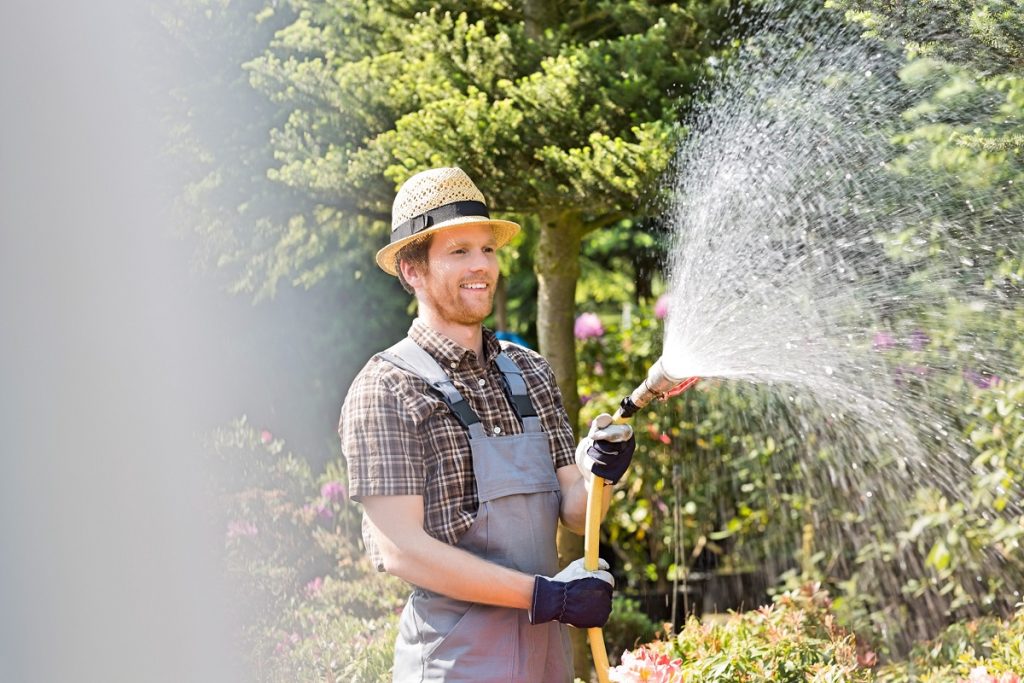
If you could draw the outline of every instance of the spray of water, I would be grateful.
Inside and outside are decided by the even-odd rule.
[[[1020,248],[1020,217],[949,200],[958,192],[941,174],[902,173],[891,138],[903,112],[920,96],[898,78],[901,57],[861,38],[833,17],[800,15],[758,33],[730,66],[692,123],[691,134],[678,155],[670,217],[676,236],[670,264],[670,307],[663,358],[670,375],[726,379],[722,389],[757,395],[762,431],[790,444],[803,473],[802,494],[823,503],[813,516],[817,546],[828,551],[835,577],[871,571],[879,604],[902,602],[910,582],[930,575],[924,555],[896,542],[907,531],[907,510],[915,491],[934,491],[951,505],[970,499],[972,478],[980,474],[959,423],[965,377],[976,383],[1015,376],[1019,362],[995,335],[987,336],[970,322],[1011,315],[1019,300],[985,284],[984,269],[998,252]],[[961,585],[981,588],[1004,580],[1008,604],[1020,599],[1023,575],[1020,558],[992,548],[979,551]],[[921,590],[922,603],[903,626],[907,638],[932,633],[955,599]],[[893,541],[893,552],[856,558],[858,550],[886,536]],[[1012,500],[999,514],[1010,524],[1022,524],[1021,507]],[[958,314],[966,321],[958,327],[949,323]]]

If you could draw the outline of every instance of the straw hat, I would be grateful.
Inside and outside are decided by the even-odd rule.
[[[397,275],[395,256],[403,247],[426,236],[451,227],[476,224],[486,224],[492,226],[498,247],[504,246],[519,232],[520,226],[513,222],[490,218],[483,195],[464,171],[455,167],[431,169],[414,175],[401,186],[394,201],[392,212],[392,228],[390,244],[377,252],[376,261],[379,267],[391,275]]]

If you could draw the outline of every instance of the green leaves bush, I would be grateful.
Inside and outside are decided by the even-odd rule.
[[[285,444],[266,430],[257,430],[243,417],[228,426],[214,431],[209,440],[219,475],[215,483],[224,506],[226,534],[226,572],[245,626],[238,645],[251,661],[257,680],[289,682],[354,681],[389,681],[397,619],[408,591],[405,583],[371,568],[361,547],[359,512],[346,496],[346,474],[338,462],[329,464],[321,475],[314,476],[306,460],[285,450]]]
[[[878,656],[851,632],[839,626],[832,601],[819,584],[808,584],[775,597],[774,603],[758,610],[731,614],[721,620],[702,621],[692,617],[678,635],[666,640],[655,641],[623,655],[621,664],[611,669],[611,681],[643,681],[705,683],[831,682],[928,683],[1019,683],[1024,672],[1024,604],[1007,620],[986,618],[953,625],[933,640],[917,645],[907,660],[878,666]]]
[[[871,680],[871,672],[859,665],[855,637],[840,627],[830,608],[829,597],[816,585],[808,585],[799,590],[778,596],[773,605],[741,614],[732,614],[723,623],[703,622],[692,617],[677,636],[670,640],[651,644],[648,649],[667,658],[659,665],[646,665],[652,672],[647,676],[628,677],[630,664],[620,665],[610,678],[614,681],[688,681],[705,683],[806,682],[851,682]],[[661,669],[661,678],[654,673]],[[645,668],[634,664],[633,669]]]
[[[956,464],[959,479],[954,488],[938,488],[942,476],[900,479],[899,506],[881,500],[880,516],[866,515],[855,497],[813,485],[817,472],[848,468],[851,457],[863,467],[889,467],[860,458],[857,443],[829,430],[827,416],[795,412],[774,390],[706,380],[669,402],[653,404],[634,419],[638,445],[633,464],[602,529],[623,585],[633,589],[666,591],[674,579],[696,571],[765,571],[770,580],[793,587],[810,580],[822,581],[835,596],[835,609],[842,622],[882,652],[903,653],[919,638],[932,636],[949,621],[1010,613],[1024,583],[1024,522],[1015,511],[1024,497],[1024,377],[1006,374],[1005,357],[999,373],[979,364],[965,338],[986,334],[1013,357],[1024,358],[1022,319],[1017,311],[974,311],[950,306],[940,328],[898,330],[907,341],[897,344],[884,338],[877,353],[890,368],[923,367],[927,373],[899,375],[910,397],[927,397],[932,405],[941,405],[953,433],[948,441],[926,440],[932,469]],[[627,327],[618,314],[601,316],[604,334],[577,340],[583,420],[608,412],[641,381],[661,350],[662,325],[650,309],[640,306]]]

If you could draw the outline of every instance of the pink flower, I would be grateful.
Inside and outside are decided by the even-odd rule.
[[[679,680],[679,669],[682,663],[681,659],[670,660],[668,656],[663,654],[658,654],[644,647],[640,647],[632,652],[628,651],[623,652],[620,665],[609,669],[609,680],[616,683],[673,683]]]
[[[320,490],[321,496],[325,501],[344,501],[347,497],[347,490],[344,484],[339,481],[329,481],[322,485]]]
[[[669,314],[669,294],[664,294],[659,297],[654,306],[654,314],[657,319],[662,320]]]
[[[331,520],[334,516],[334,512],[328,505],[324,504],[317,505],[317,515],[320,519],[325,520]]]
[[[263,444],[268,444],[272,442],[274,437],[272,433],[269,430],[263,429],[260,434],[260,439]]]
[[[605,331],[601,322],[597,315],[593,313],[582,313],[576,320],[574,326],[574,334],[577,339],[584,340],[603,336]]]
[[[857,652],[857,662],[859,667],[866,668],[871,668],[877,665],[878,661],[877,654],[871,650],[862,650]]]
[[[994,675],[989,674],[985,666],[978,666],[971,670],[968,679],[958,679],[958,683],[1020,683],[1020,675],[1009,672],[1005,673],[998,677]]]
[[[908,340],[908,344],[911,349],[915,351],[922,351],[931,341],[927,333],[919,329],[912,332]]]
[[[593,372],[595,376],[603,376],[605,371],[601,362],[599,361],[594,363]]]
[[[227,538],[250,537],[255,537],[258,533],[258,529],[252,522],[241,520],[230,520],[227,526]]]
[[[987,673],[987,669],[982,665],[971,670],[968,679],[966,679],[967,683],[990,683],[996,679]]]
[[[987,375],[969,368],[964,368],[963,373],[964,379],[979,388],[985,389],[994,387],[998,384],[999,380],[998,376],[992,375]]]
[[[880,331],[875,334],[872,346],[875,351],[883,351],[891,349],[895,347],[895,340],[891,335],[884,331]]]
[[[305,584],[305,592],[308,597],[313,597],[319,593],[323,586],[323,577],[317,577]]]

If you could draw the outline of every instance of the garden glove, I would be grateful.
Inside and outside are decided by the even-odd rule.
[[[536,575],[532,604],[528,614],[531,624],[539,624],[556,620],[563,623],[582,628],[602,627],[610,616],[614,579],[608,571],[609,564],[599,558],[597,571],[584,570],[584,558],[571,563],[552,578]]]
[[[613,424],[612,416],[603,412],[591,424],[588,435],[582,439],[576,450],[576,463],[584,477],[588,490],[594,475],[599,476],[613,484],[618,482],[630,464],[636,445],[631,425],[625,424]]]

